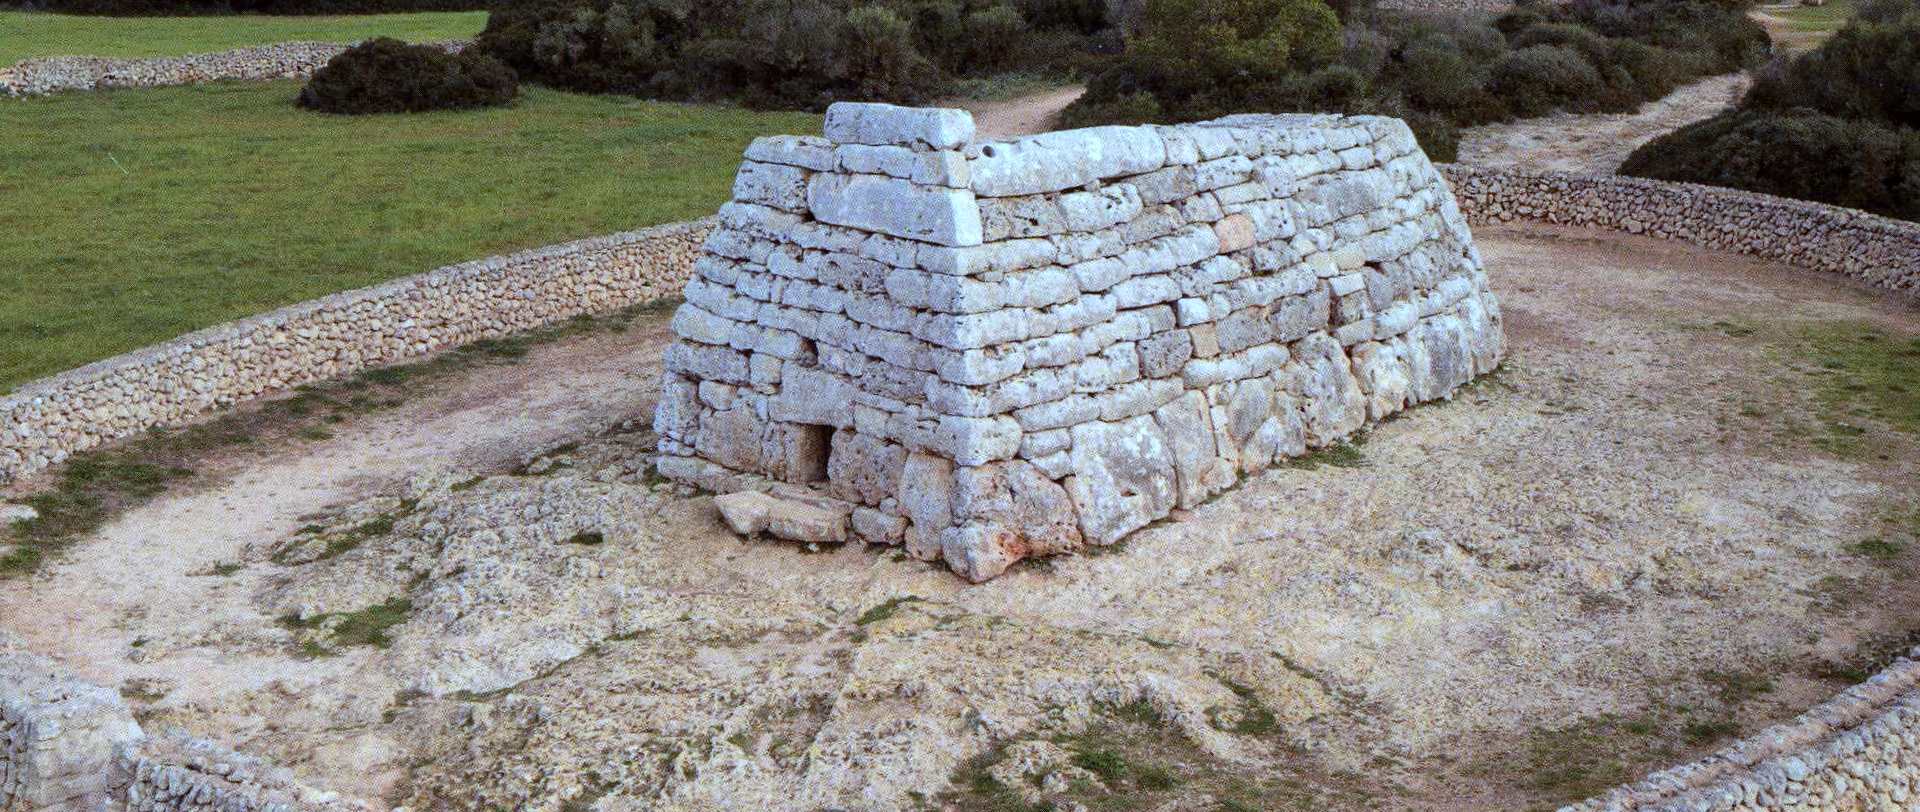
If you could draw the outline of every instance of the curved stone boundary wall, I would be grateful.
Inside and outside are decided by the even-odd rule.
[[[1561,812],[1747,812],[1751,810],[1907,810],[1920,808],[1920,660],[1920,647],[1867,681],[1849,689],[1787,723],[1773,726],[1700,760],[1665,770],[1587,801],[1562,808]]]
[[[176,339],[32,382],[0,400],[0,483],[44,468],[80,451],[151,428],[179,425],[211,409],[294,387],[420,356],[451,347],[680,294],[712,223],[701,220],[571,242],[452,266],[366,288],[336,294],[181,336]]]
[[[1587,176],[1560,173],[1492,170],[1454,164],[1442,167],[1471,223],[1525,220],[1610,229],[1691,243],[1706,248],[1758,256],[1804,268],[1840,273],[1920,299],[1920,225],[1850,209],[1724,188],[1611,175]]]
[[[84,56],[61,56],[24,60],[10,67],[0,67],[0,96],[26,96],[68,91],[167,86],[226,80],[267,80],[305,77],[354,44],[298,41],[173,57],[131,58],[111,58]],[[471,39],[429,43],[455,53],[470,45]]]

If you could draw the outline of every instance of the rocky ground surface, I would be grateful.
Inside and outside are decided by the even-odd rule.
[[[1662,99],[1644,104],[1635,112],[1615,114],[1556,114],[1545,117],[1467,128],[1461,134],[1457,160],[1462,163],[1499,169],[1531,169],[1593,174],[1612,174],[1636,148],[1659,136],[1712,116],[1736,103],[1752,82],[1746,74],[1730,74],[1707,78],[1682,87]]]
[[[305,781],[410,809],[1006,808],[1042,799],[1091,808],[1548,808],[1689,757],[1817,703],[1860,676],[1862,651],[1910,632],[1919,515],[1903,497],[1920,484],[1916,439],[1862,414],[1836,375],[1861,352],[1920,353],[1920,316],[1894,298],[1838,279],[1665,243],[1565,228],[1482,228],[1481,247],[1508,316],[1509,362],[1450,403],[1422,407],[1310,465],[1275,470],[1099,555],[1044,560],[977,587],[885,548],[809,548],[735,538],[718,523],[709,497],[677,493],[651,473],[647,430],[667,325],[657,314],[626,332],[545,345],[515,367],[477,372],[319,441],[230,461],[221,485],[160,500],[124,516],[33,580],[0,581],[0,627],[129,697],[150,729],[177,725],[294,767]]]

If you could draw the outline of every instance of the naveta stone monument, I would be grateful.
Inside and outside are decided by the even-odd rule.
[[[1250,473],[1341,439],[1412,404],[1441,398],[1498,364],[1505,348],[1499,307],[1454,196],[1401,121],[1377,116],[1241,115],[1193,125],[1095,127],[979,144],[966,111],[839,103],[827,111],[823,137],[779,136],[753,141],[675,319],[657,416],[661,475],[719,493],[718,508],[735,530],[803,541],[896,544],[980,582],[1021,559],[1112,543],[1179,508],[1192,508]]]

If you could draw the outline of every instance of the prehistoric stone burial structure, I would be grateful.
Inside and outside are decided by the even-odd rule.
[[[1401,121],[1377,117],[1243,115],[1183,126],[1094,127],[981,144],[965,111],[838,103],[827,112],[823,137],[779,136],[753,141],[677,314],[656,423],[663,476],[725,494],[716,501],[735,530],[799,540],[891,543],[982,582],[1021,558],[1113,543],[1179,508],[1192,508],[1249,473],[1343,438],[1412,404],[1444,397],[1500,361],[1504,343],[1498,306],[1454,196]]]

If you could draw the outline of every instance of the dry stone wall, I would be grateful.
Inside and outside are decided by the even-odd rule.
[[[1612,175],[1586,176],[1557,173],[1485,169],[1455,164],[1444,168],[1463,210],[1474,223],[1526,220],[1602,228],[1686,242],[1707,248],[1752,255],[1810,269],[1840,273],[1920,300],[1920,224],[1833,206],[1711,186],[1667,182]]]
[[[1874,812],[1920,809],[1920,665],[1918,648],[1880,673],[1787,723],[1774,726],[1699,761],[1669,769],[1580,804],[1564,807],[1561,812]]]
[[[0,400],[0,481],[40,470],[77,452],[157,426],[178,426],[210,410],[310,382],[330,379],[483,339],[499,337],[568,319],[678,295],[711,223],[698,221],[588,239],[449,267],[363,289],[341,293],[212,328],[28,384]]]
[[[0,67],[0,96],[26,96],[71,91],[167,86],[226,80],[268,80],[306,77],[353,44],[310,42],[291,42],[176,57],[112,58],[86,56],[63,56],[24,60],[9,67]],[[432,43],[453,53],[464,49],[471,41],[464,40]]]
[[[663,475],[717,491],[776,491],[721,503],[734,527],[805,540],[893,543],[979,582],[1022,558],[1112,543],[1179,508],[1195,506],[1249,473],[1338,440],[1409,405],[1442,397],[1498,363],[1504,348],[1498,306],[1453,195],[1400,121],[1379,117],[1237,116],[1197,125],[1089,128],[976,145],[966,112],[845,103],[829,108],[823,137],[767,137],[753,143],[673,323],[676,334],[657,418]]]
[[[299,784],[288,770],[177,731],[150,738],[143,732],[120,696],[107,688],[86,682],[0,635],[0,812],[364,812],[366,805]]]

